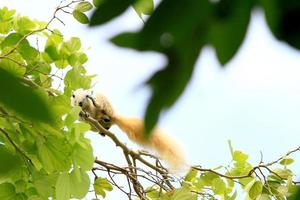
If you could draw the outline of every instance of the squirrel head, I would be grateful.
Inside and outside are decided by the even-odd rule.
[[[92,106],[92,101],[88,98],[91,97],[93,92],[88,90],[78,89],[72,93],[71,100],[71,105],[74,106],[79,106],[83,109],[84,109],[88,108]]]

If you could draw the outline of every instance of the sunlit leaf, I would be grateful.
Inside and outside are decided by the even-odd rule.
[[[143,13],[144,14],[148,15],[152,14],[152,13],[154,9],[154,4],[153,0],[136,0],[136,1],[133,5],[134,8],[138,15],[141,17]]]
[[[233,156],[233,160],[239,162],[243,162],[247,161],[248,157],[248,155],[243,153],[244,152],[238,151],[234,151]]]
[[[69,126],[75,121],[79,118],[79,114],[81,110],[81,108],[79,107],[74,107],[74,109],[73,107],[67,116],[65,120],[65,124],[68,126]]]
[[[89,19],[84,13],[77,10],[74,10],[73,13],[72,12],[74,18],[79,22],[83,24],[87,24],[89,23]]]
[[[81,169],[75,168],[70,174],[70,185],[71,183],[70,189],[70,193],[71,193],[73,197],[80,199],[84,198],[89,189],[90,184],[90,180],[88,174],[84,171]],[[76,175],[75,170],[79,171],[78,172]]]
[[[93,164],[95,160],[95,159],[93,155],[93,148],[92,150],[91,146],[86,146],[86,148],[85,148],[78,144],[76,144],[73,148],[73,159],[74,163],[75,163],[80,166],[83,170],[91,170],[92,166],[93,168]]]
[[[94,183],[94,187],[95,193],[101,195],[104,199],[106,196],[106,191],[112,191],[113,189],[112,185],[110,184],[106,178],[102,178],[100,177],[96,179]]]
[[[250,189],[248,194],[251,199],[254,199],[261,194],[263,186],[261,182],[262,181],[256,181],[252,186]]]
[[[224,194],[226,188],[226,184],[224,182],[221,178],[217,178],[213,180],[212,183],[212,189],[215,194]]]
[[[197,194],[191,192],[191,191],[192,190],[187,187],[182,187],[184,188],[177,189],[174,191],[172,196],[171,197],[172,200],[197,200]]]
[[[80,49],[81,45],[81,43],[80,39],[76,37],[73,37],[65,43],[66,48],[68,49],[70,53],[76,52],[76,51]]]
[[[83,2],[78,3],[75,7],[75,10],[78,10],[80,12],[85,12],[91,10],[93,7],[91,3],[87,1]]]
[[[285,158],[281,160],[280,163],[282,165],[289,165],[293,163],[295,161],[293,159],[289,158]]]
[[[6,36],[4,40],[1,44],[2,48],[4,48],[9,46],[13,46],[17,44],[23,36],[21,34],[17,33],[13,33],[9,34],[8,36]]]
[[[52,195],[55,187],[58,176],[55,174],[48,174],[38,173],[34,173],[33,176],[33,183],[37,191],[40,195],[46,199]]]
[[[293,176],[293,172],[289,169],[274,169],[272,170],[276,173],[275,176],[278,175],[280,179],[281,178],[284,179],[288,179],[288,177]]]
[[[56,187],[55,185],[56,191],[56,198],[59,200],[69,200],[71,195],[71,182],[70,177],[68,173],[63,173],[61,174],[60,174],[57,180]]]
[[[198,171],[194,169],[190,169],[190,170],[186,176],[185,176],[184,180],[187,181],[191,181],[196,178],[196,177],[198,173]]]
[[[53,136],[48,136],[47,140],[43,140],[42,138],[39,138],[37,142],[38,148],[39,158],[42,162],[44,169],[49,173],[57,171],[65,171],[69,169],[71,164],[70,150],[70,146],[69,145],[66,141]]]

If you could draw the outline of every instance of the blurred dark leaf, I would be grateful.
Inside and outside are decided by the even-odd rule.
[[[294,198],[294,200],[299,200],[300,198],[300,188],[299,188],[297,193],[296,194]]]
[[[111,38],[111,42],[120,47],[136,49],[137,50],[146,50],[140,45],[139,40],[139,33],[125,32],[124,32],[120,34]]]
[[[129,6],[135,2],[135,0],[106,0],[101,3],[93,14],[91,18],[90,25],[92,26],[96,25],[100,25],[111,20],[116,17],[122,14]]]
[[[215,48],[218,60],[223,65],[229,62],[237,52],[245,37],[250,19],[252,10],[255,5],[256,1],[252,0],[238,1],[240,0],[225,0],[214,2],[207,0],[181,0],[177,1],[167,0],[163,0],[150,17],[143,27],[141,31],[134,33],[125,32],[114,37],[110,40],[115,44],[122,47],[132,48],[141,51],[156,51],[164,54],[168,59],[168,65],[163,69],[154,74],[147,84],[151,86],[153,92],[145,116],[145,127],[148,132],[155,124],[161,111],[171,106],[181,94],[184,90],[193,72],[193,66],[197,58],[201,48],[206,44],[212,44]],[[276,0],[274,1],[262,0],[260,1],[264,8],[269,26],[277,38],[285,41],[295,47],[300,49],[300,27],[298,24],[300,17],[300,1],[294,0],[290,1]]]
[[[299,23],[300,17],[300,0],[292,0],[288,1],[280,0],[275,0],[271,1],[267,0],[261,0],[262,6],[263,6],[267,22],[270,28],[273,33],[278,39],[286,42],[293,47],[300,49],[300,27]]]
[[[116,44],[125,47],[134,48],[138,50],[152,50],[161,52],[168,58],[168,62],[167,66],[153,75],[146,83],[151,86],[153,92],[145,115],[145,125],[146,131],[148,134],[157,121],[161,111],[171,106],[181,94],[184,90],[192,74],[196,60],[202,47],[205,43],[208,27],[207,23],[211,7],[208,1],[191,0],[187,1],[181,0],[175,3],[171,0],[164,0],[151,16],[141,31],[137,33],[125,33],[115,37],[111,40]]]
[[[238,0],[223,0],[218,3],[214,4],[214,17],[210,27],[211,29],[209,37],[211,42],[215,48],[218,59],[222,65],[223,65],[230,61],[235,54],[242,43],[244,39],[250,19],[251,11],[253,4],[253,0],[246,0],[242,1]]]
[[[27,87],[20,83],[17,77],[16,77],[2,69],[2,66],[0,66],[0,93],[2,94],[0,97],[0,103],[6,106],[20,114],[24,116],[37,121],[52,122],[52,115],[49,107],[43,98],[31,88]]]

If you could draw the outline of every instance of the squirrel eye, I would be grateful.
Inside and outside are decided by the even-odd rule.
[[[75,95],[73,93],[72,97],[75,98]]]

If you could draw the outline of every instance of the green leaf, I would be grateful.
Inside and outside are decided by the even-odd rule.
[[[0,16],[2,21],[7,21],[11,20],[16,11],[14,10],[10,10],[5,6],[2,8],[0,8]]]
[[[226,185],[222,179],[220,178],[215,178],[217,179],[213,179],[212,184],[212,189],[215,194],[220,194],[218,195],[224,194],[224,193],[226,189]]]
[[[33,174],[33,183],[36,189],[39,194],[40,195],[46,199],[51,196],[53,195],[54,190],[57,180],[58,177],[57,174],[45,174],[38,172],[37,172]]]
[[[160,112],[169,108],[175,103],[186,87],[190,79],[194,69],[194,65],[199,55],[202,46],[207,42],[208,20],[210,21],[211,5],[208,1],[190,0],[179,0],[175,2],[172,0],[164,0],[150,17],[147,21],[142,30],[136,33],[130,34],[128,33],[121,38],[117,36],[119,43],[122,38],[123,46],[134,48],[141,51],[152,50],[163,53],[168,59],[167,65],[162,69],[154,74],[146,83],[152,89],[152,93],[149,102],[145,115],[145,133],[149,135],[150,131],[155,125],[160,116]],[[116,40],[116,37],[111,40]]]
[[[231,141],[232,140],[228,140],[228,143],[230,151],[232,158],[233,159],[234,154],[233,147]]]
[[[214,16],[212,19],[209,35],[209,39],[215,48],[218,59],[222,65],[226,64],[235,55],[242,43],[246,34],[248,25],[250,20],[251,12],[253,5],[253,0],[246,0],[242,1],[238,0],[223,0],[214,4]]]
[[[44,140],[41,138],[37,138],[37,143],[39,158],[43,164],[43,168],[49,173],[57,171],[68,171],[71,165],[71,158],[70,154],[71,148],[69,144],[63,139],[53,136],[48,136],[46,140]]]
[[[246,162],[248,158],[248,155],[243,153],[244,152],[239,151],[235,150],[237,151],[234,151],[233,156],[233,160],[239,162]]]
[[[19,180],[15,182],[16,192],[19,193],[24,193],[26,190],[27,184],[28,183],[23,180]]]
[[[71,182],[70,177],[68,173],[63,173],[61,174],[60,174],[57,180],[56,187],[55,185],[56,191],[56,196],[57,200],[69,200],[71,195]]]
[[[75,10],[79,11],[80,12],[85,12],[91,10],[93,7],[91,3],[86,1],[85,2],[81,2],[79,3],[75,6]]]
[[[53,45],[49,46],[48,45],[45,49],[45,51],[49,56],[52,60],[52,61],[56,61],[60,59],[61,58],[56,47]]]
[[[125,32],[111,38],[111,42],[120,47],[124,47],[138,49],[138,50],[142,49],[139,44],[139,38],[138,40],[139,35],[137,33]]]
[[[60,46],[63,41],[63,37],[61,33],[57,30],[55,30],[57,29],[53,30],[52,34],[49,36],[48,37],[45,47],[46,49],[49,46],[57,47]]]
[[[281,176],[279,177],[286,180],[291,176],[293,176],[293,172],[289,169],[273,169],[272,171],[276,173],[275,176],[278,176],[276,175]]]
[[[10,22],[5,21],[7,22],[0,22],[0,34],[6,34],[10,32],[12,28],[12,23]]]
[[[214,179],[218,179],[220,177],[214,173],[210,172],[205,172],[207,173],[204,173],[200,176],[199,181],[203,181],[204,185],[209,186],[211,186]]]
[[[72,37],[70,40],[65,43],[66,48],[67,48],[70,53],[73,53],[77,51],[81,48],[81,43],[80,39],[76,37]]]
[[[300,198],[300,189],[299,188],[297,193],[296,191],[294,198],[293,196],[292,200],[299,200]]]
[[[254,182],[254,183],[250,189],[248,194],[251,199],[254,199],[261,194],[263,187],[263,183],[262,185],[261,181],[258,181]]]
[[[79,88],[87,89],[90,88],[91,83],[91,79],[95,76],[86,76],[85,73],[86,73],[84,68],[80,66],[81,67],[74,67],[70,70],[67,73],[64,80],[65,86],[65,93],[68,95],[70,95],[72,90]]]
[[[23,36],[21,34],[17,33],[13,33],[9,34],[8,36],[6,36],[4,40],[1,44],[2,48],[4,49],[5,47],[12,46],[16,45]]]
[[[67,126],[71,126],[79,117],[79,114],[81,110],[81,108],[77,106],[78,107],[73,107],[65,119],[65,123]]]
[[[25,63],[21,55],[17,52],[13,53],[9,56],[10,59],[1,59],[0,64],[0,68],[4,69],[5,70],[13,75],[18,76],[25,76],[23,75],[27,72],[26,71]],[[13,59],[15,61],[12,61]],[[10,60],[11,58],[12,60]]]
[[[196,177],[198,173],[198,171],[192,168],[191,170],[190,168],[190,170],[185,177],[184,180],[189,182],[193,181]]]
[[[153,0],[136,0],[136,1],[133,5],[133,7],[137,13],[141,18],[142,14],[151,15],[154,9],[154,4]]]
[[[89,22],[89,18],[83,13],[77,10],[74,10],[73,13],[72,12],[74,18],[79,22],[83,24],[88,24]]]
[[[19,79],[2,69],[2,64],[0,64],[0,93],[5,94],[0,96],[0,103],[6,106],[20,114],[31,119],[38,121],[53,122],[52,113],[47,103],[43,97],[31,88],[24,85],[20,83]]]
[[[237,191],[236,190],[232,196],[227,199],[229,200],[235,200],[237,195]]]
[[[39,52],[34,48],[30,46],[31,45],[27,42],[23,42],[19,45],[18,50],[18,52],[22,55],[25,60],[30,61],[35,60]]]
[[[76,165],[78,165],[84,170],[91,170],[93,166],[94,161],[95,159],[93,155],[93,150],[89,143],[88,147],[87,145],[85,148],[78,144],[77,144],[73,146],[73,160]]]
[[[113,189],[112,185],[110,184],[106,178],[102,178],[100,177],[96,179],[94,183],[94,187],[95,193],[101,195],[104,199],[106,196],[106,191],[112,191]]]
[[[293,159],[289,158],[285,158],[281,160],[280,163],[280,164],[285,166],[288,165],[292,164],[294,161]]]
[[[11,170],[21,165],[21,161],[20,158],[15,155],[14,155],[5,148],[5,145],[2,145],[0,142],[0,162],[1,160],[0,169],[0,178],[3,174],[4,175],[10,171]],[[4,134],[1,131],[0,130],[0,135]]]
[[[172,196],[171,197],[172,200],[197,200],[197,194],[191,192],[191,189],[187,187],[182,187],[184,188],[177,189],[174,191]]]
[[[261,194],[255,199],[260,200],[271,200],[271,197],[269,195],[265,194]]]
[[[24,16],[20,16],[15,19],[15,26],[14,24],[15,29],[18,33],[25,34],[26,34],[32,31],[37,29],[38,27],[36,23],[28,18],[29,17]]]
[[[95,7],[99,7],[103,2],[105,0],[93,0],[93,3]]]
[[[269,27],[276,38],[285,42],[295,48],[300,49],[300,30],[298,24],[298,20],[296,20],[300,18],[300,1],[289,1],[275,0],[271,1],[267,0],[260,0],[263,7],[267,23],[268,23]]]
[[[86,172],[81,169],[76,168],[71,172],[70,177],[70,192],[74,198],[82,199],[85,196],[89,189],[90,184],[90,180],[88,175]],[[76,169],[78,172],[77,174],[75,171]]]
[[[4,183],[0,184],[0,199],[7,200],[15,200],[15,189],[13,185],[9,183]]]
[[[125,0],[127,1],[121,0],[106,0],[99,4],[98,0],[96,3],[97,4],[97,8],[95,12],[93,14],[91,18],[90,24],[91,26],[103,24],[111,20],[119,15],[125,11],[131,4],[135,2],[135,0]]]

